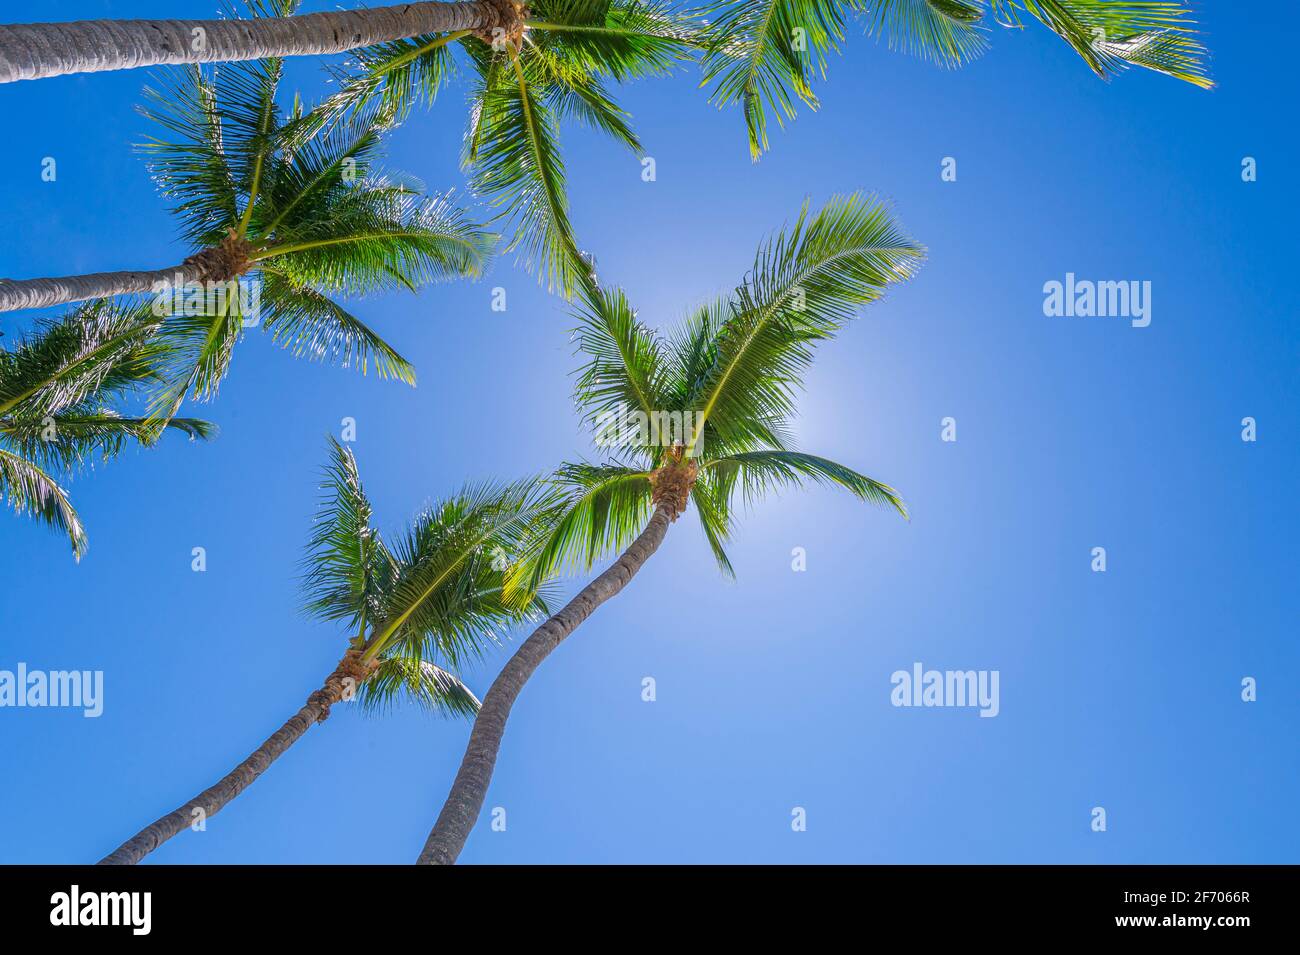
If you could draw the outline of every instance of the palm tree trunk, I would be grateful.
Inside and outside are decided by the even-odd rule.
[[[374,666],[359,663],[361,650],[350,650],[320,689],[310,695],[305,705],[231,772],[187,803],[149,825],[100,861],[100,865],[136,864],[166,841],[193,823],[195,809],[202,809],[204,819],[217,813],[255,781],[266,769],[304,735],[311,726],[326,719],[332,705],[342,699],[350,678],[355,688],[373,672]]]
[[[473,725],[467,749],[449,795],[419,857],[418,864],[454,864],[479,815],[485,799],[511,707],[527,681],[546,657],[602,604],[620,592],[659,547],[674,516],[672,507],[661,505],[655,509],[646,528],[614,564],[579,592],[567,605],[532,633],[505,665],[486,695]]]
[[[0,279],[0,312],[52,306],[104,297],[155,292],[161,283],[169,287],[176,284],[178,274],[183,282],[198,281],[200,271],[195,265],[183,264],[171,268],[151,271],[118,271],[66,277],[17,280]]]
[[[54,23],[0,25],[0,83],[78,73],[118,70],[152,66],[251,60],[260,58],[339,53],[364,46],[432,33],[489,29],[503,24],[502,0],[471,0],[467,2],[418,2],[382,7],[284,17],[214,20],[101,20]]]

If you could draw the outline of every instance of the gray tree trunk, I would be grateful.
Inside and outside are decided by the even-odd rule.
[[[196,281],[199,276],[198,266],[178,265],[171,268],[151,271],[125,271],[98,273],[76,276],[19,280],[0,279],[0,312],[46,307],[105,297],[153,292],[159,284],[174,285],[179,274],[184,282]]]
[[[510,711],[524,685],[546,657],[602,604],[620,592],[660,545],[673,518],[669,508],[657,507],[645,529],[612,566],[590,583],[563,608],[531,634],[508,661],[485,696],[474,723],[465,755],[448,797],[418,859],[418,864],[454,864],[481,812]]]
[[[100,866],[136,864],[163,843],[191,825],[195,820],[194,810],[201,809],[205,819],[217,813],[240,794],[310,729],[312,725],[328,717],[330,706],[342,699],[347,685],[345,680],[356,671],[349,669],[349,661],[358,655],[350,652],[321,688],[310,696],[305,705],[231,772],[190,801],[146,827],[99,862]]]
[[[78,73],[117,70],[163,65],[251,60],[260,58],[338,53],[365,46],[426,34],[501,26],[499,9],[487,0],[464,2],[419,2],[382,7],[281,17],[214,20],[101,20],[54,23],[0,25],[0,83]]]

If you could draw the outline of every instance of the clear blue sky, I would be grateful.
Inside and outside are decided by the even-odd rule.
[[[739,115],[706,106],[693,72],[623,91],[659,175],[646,184],[636,158],[580,130],[565,135],[575,225],[607,283],[623,283],[646,321],[665,324],[742,277],[761,235],[836,191],[878,190],[931,252],[927,268],[820,353],[802,408],[799,443],[900,488],[914,512],[910,524],[825,489],[770,500],[747,517],[732,552],[739,580],[724,582],[692,520],[681,521],[641,576],[546,662],[515,708],[487,805],[507,808],[505,833],[480,820],[463,862],[1296,862],[1300,834],[1296,625],[1298,434],[1295,232],[1294,25],[1221,1],[1199,3],[1220,87],[1211,93],[1136,70],[1107,85],[1044,29],[996,32],[989,55],[959,72],[944,72],[853,35],[822,88],[823,107],[776,136],[770,156],[751,166]],[[295,577],[328,433],[355,416],[359,464],[386,529],[468,478],[521,476],[591,452],[572,414],[567,310],[504,260],[482,281],[363,301],[356,307],[418,366],[417,389],[294,360],[254,333],[243,344],[218,402],[203,411],[224,429],[218,441],[129,454],[71,484],[92,541],[80,566],[53,534],[12,515],[0,518],[0,667],[103,669],[106,712],[0,709],[0,862],[89,862],[214,781],[300,705],[340,656],[342,635],[299,614]],[[406,709],[375,719],[341,706],[201,834],[182,833],[150,858],[162,863],[411,862],[422,844],[459,762],[469,727]],[[169,265],[186,254],[132,144],[148,129],[133,109],[148,75],[138,70],[0,87],[9,140],[0,154],[6,229],[0,273],[16,277]],[[456,163],[465,114],[462,86],[393,137],[390,164],[440,189],[464,183]],[[892,707],[890,674],[918,661],[931,668],[1000,670],[1001,713]],[[1042,285],[1065,276],[1152,282],[1152,323],[1044,316]],[[73,0],[24,6],[25,19],[210,15],[211,0]],[[504,658],[499,653],[465,676],[481,695]],[[319,92],[317,65],[298,60],[290,83]],[[1259,182],[1241,182],[1242,157],[1258,158]],[[492,286],[508,288],[507,312],[489,310]],[[1108,549],[1107,573],[1090,571],[1092,547]],[[1240,701],[1244,676],[1258,679],[1259,702]],[[42,157],[58,159],[58,182],[41,182]],[[207,548],[208,572],[190,571],[192,547]],[[1240,440],[1242,417],[1258,419],[1258,442]],[[1090,831],[1092,807],[1106,807],[1108,832]],[[642,677],[657,679],[658,702],[641,702]],[[958,159],[958,181],[940,181],[943,157]],[[793,806],[807,809],[808,831],[791,832]],[[957,419],[958,441],[939,440],[944,416]],[[793,547],[807,549],[807,572],[791,572]],[[8,335],[32,319],[28,314],[0,319]]]

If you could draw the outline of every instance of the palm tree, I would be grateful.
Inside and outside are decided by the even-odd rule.
[[[444,196],[423,197],[409,184],[381,175],[375,167],[384,122],[378,115],[290,148],[279,135],[284,127],[303,119],[300,105],[284,116],[275,102],[282,64],[273,60],[222,67],[213,78],[192,67],[176,85],[146,92],[150,103],[143,111],[165,131],[142,146],[163,195],[172,202],[185,242],[198,250],[179,265],[150,272],[117,272],[60,279],[0,280],[0,310],[46,306],[91,297],[152,292],[156,314],[173,317],[169,330],[188,342],[174,380],[159,406],[164,415],[173,413],[185,394],[210,395],[228,368],[232,349],[246,326],[260,324],[295,354],[331,358],[413,383],[414,370],[388,343],[331,297],[332,292],[362,293],[481,273],[493,240]]]
[[[98,459],[107,460],[119,454],[129,442],[150,443],[156,435],[147,418],[124,414],[118,406],[159,381],[171,344],[158,333],[158,326],[140,322],[140,315],[100,300],[84,305],[59,320],[44,320],[7,350],[0,350],[0,493],[18,513],[26,513],[67,536],[77,560],[88,546],[84,527],[67,494],[50,472],[73,473]],[[215,429],[203,420],[172,417],[169,426],[194,438],[208,438]]]
[[[443,715],[473,716],[479,701],[441,662],[453,667],[498,641],[507,628],[546,611],[538,588],[503,587],[510,556],[520,554],[524,539],[548,513],[548,498],[537,482],[468,486],[424,510],[391,545],[372,526],[372,512],[352,452],[332,438],[322,497],[304,563],[305,610],[316,618],[344,625],[350,639],[338,665],[298,711],[248,757],[215,784],[145,828],[102,860],[100,864],[134,864],[196,820],[214,815],[248,787],[314,724],[326,720],[334,703],[355,698],[369,711],[382,710],[402,696]]]
[[[987,50],[987,21],[1019,29],[1026,14],[1063,38],[1099,77],[1108,78],[1134,64],[1207,88],[1213,85],[1206,72],[1206,49],[1196,38],[1190,8],[1183,2],[1131,2],[1127,0],[820,0],[711,0],[699,13],[712,19],[708,49],[703,58],[704,83],[711,84],[710,99],[720,107],[740,102],[746,119],[751,157],[757,160],[768,147],[767,121],[769,112],[780,125],[794,118],[797,100],[816,110],[818,101],[812,87],[815,77],[824,78],[829,54],[840,50],[847,19],[860,14],[868,34],[885,39],[891,48],[920,55],[950,69],[960,66]]]
[[[664,339],[641,324],[622,291],[598,289],[579,311],[578,346],[588,359],[577,382],[576,398],[586,423],[596,428],[598,444],[611,454],[607,462],[564,465],[553,478],[563,503],[547,533],[538,536],[508,582],[524,588],[568,566],[587,568],[609,551],[622,550],[621,556],[532,634],[511,657],[485,696],[452,789],[419,859],[420,863],[454,863],[482,807],[511,707],[525,683],[546,657],[603,603],[620,592],[659,547],[669,527],[692,503],[721,570],[732,573],[724,547],[733,530],[733,507],[738,495],[750,501],[780,487],[816,482],[841,486],[859,499],[907,513],[896,491],[843,465],[792,449],[787,433],[795,408],[795,393],[819,343],[830,338],[864,305],[879,299],[889,285],[909,279],[924,255],[879,201],[857,195],[833,199],[815,215],[805,205],[794,225],[762,243],[749,276],[731,295],[698,308],[676,334]]]

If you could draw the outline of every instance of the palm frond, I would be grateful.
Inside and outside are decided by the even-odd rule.
[[[594,286],[589,267],[583,260],[573,237],[555,115],[531,84],[526,69],[512,53],[503,50],[478,61],[479,80],[467,154],[473,153],[467,169],[471,190],[499,213],[497,218],[508,224],[511,237],[505,251],[515,252],[549,289],[558,289],[565,295]]]
[[[173,212],[181,221],[181,235],[189,245],[202,247],[218,242],[239,219],[241,195],[228,155],[222,115],[218,106],[215,85],[196,64],[166,76],[158,87],[147,86],[143,94],[146,102],[137,109],[163,131],[163,135],[149,137],[136,147],[145,157],[155,183],[163,197],[171,202]]]
[[[167,350],[159,372],[165,383],[150,396],[149,415],[159,433],[176,414],[187,396],[197,400],[209,400],[215,396],[231,365],[234,347],[243,335],[245,316],[241,295],[222,296],[211,309],[205,305],[194,314],[170,314],[164,317],[159,336]],[[257,316],[246,316],[252,321]]]
[[[376,612],[378,604],[376,577],[377,563],[387,557],[378,534],[372,526],[372,507],[362,485],[355,457],[350,450],[331,436],[329,442],[330,461],[324,470],[321,488],[324,492],[320,500],[302,566],[301,584],[307,613],[320,619],[345,621],[350,630],[360,632],[366,620]]]
[[[252,220],[255,234],[279,239],[282,233],[292,234],[297,229],[308,228],[333,216],[336,205],[348,198],[348,188],[351,183],[363,182],[374,174],[382,149],[381,141],[382,127],[376,124],[364,126],[356,124],[324,133],[273,157],[266,172],[260,202]]]
[[[905,234],[886,206],[875,198],[855,194],[833,198],[813,216],[806,202],[794,226],[761,245],[752,272],[729,300],[730,315],[718,326],[716,308],[702,321],[717,328],[707,369],[686,369],[680,374],[696,381],[685,406],[699,410],[704,420],[703,439],[714,456],[774,443],[774,432],[793,412],[794,394],[812,360],[815,344],[833,336],[862,306],[880,298],[889,285],[910,279],[923,260],[924,249]],[[697,353],[687,348],[687,360]]]
[[[456,716],[470,718],[477,714],[480,704],[476,696],[451,672],[428,661],[415,657],[402,655],[382,658],[372,677],[360,686],[357,699],[365,711],[374,713],[386,711],[401,699],[406,699],[433,713],[446,717]]]
[[[39,320],[31,332],[0,353],[0,416],[40,418],[80,405],[92,396],[103,398],[120,396],[157,379],[157,367],[167,353],[166,345],[157,339],[159,322],[146,305],[95,300],[80,305],[58,320]]]
[[[709,546],[721,572],[729,579],[735,579],[735,572],[724,546],[732,534],[732,518],[730,506],[730,488],[725,478],[717,472],[706,470],[698,476],[691,492],[691,501],[695,506],[696,514]]]
[[[70,472],[97,456],[104,460],[120,453],[129,441],[148,444],[159,434],[149,419],[123,414],[109,403],[124,400],[157,383],[174,351],[160,333],[160,321],[145,304],[91,301],[73,310],[61,319],[39,321],[33,330],[0,354],[0,492],[17,512],[29,514],[68,535],[78,560],[85,547],[85,532],[64,490],[48,471]],[[196,419],[174,418],[171,427],[193,438],[209,438],[216,430],[210,423]]]
[[[645,150],[629,122],[629,114],[618,105],[599,81],[593,78],[575,77],[563,83],[551,83],[545,89],[545,104],[559,121],[571,120],[592,129],[600,130],[639,155]]]
[[[355,51],[356,68],[331,68],[332,78],[340,88],[285,131],[287,141],[300,143],[345,121],[367,128],[400,123],[417,104],[431,105],[455,72],[455,63],[449,43],[464,34],[430,34],[385,43]]]
[[[588,360],[579,372],[575,392],[575,399],[588,424],[595,425],[601,420],[629,408],[650,416],[669,408],[664,395],[665,370],[661,344],[656,336],[639,322],[622,289],[600,289],[577,307],[576,313],[579,323],[575,333],[578,349]]]
[[[87,541],[83,526],[65,491],[38,466],[0,447],[0,494],[19,515],[30,515],[39,522],[67,535],[77,561],[85,553]]]
[[[528,540],[528,546],[507,580],[507,590],[532,588],[566,570],[586,571],[606,553],[626,547],[642,530],[651,510],[651,490],[648,470],[619,464],[566,464],[559,468],[550,482],[558,494],[548,519]]]
[[[150,418],[125,416],[108,407],[93,407],[48,415],[40,419],[0,417],[0,438],[21,457],[45,469],[58,469],[66,473],[82,467],[93,459],[107,460],[120,454],[129,442],[150,445],[157,437],[156,422]],[[209,440],[217,434],[217,427],[210,422],[195,418],[173,418],[167,421],[168,428],[185,435],[191,440]]]
[[[695,13],[663,0],[534,0],[528,38],[535,50],[573,76],[607,77],[618,82],[639,78],[666,76],[703,45],[702,26]]]
[[[512,564],[518,560],[541,518],[551,506],[549,490],[534,480],[504,485],[484,484],[466,486],[460,492],[429,507],[390,545],[395,575],[380,586],[380,605],[367,646],[367,655],[377,658],[389,653],[444,659],[457,666],[462,658],[481,654],[486,647],[501,642],[510,627],[540,613],[539,588],[515,588],[507,592],[504,582]]]
[[[716,473],[720,487],[740,489],[747,503],[752,504],[772,491],[809,482],[842,487],[864,502],[893,508],[904,518],[908,517],[906,506],[894,489],[833,461],[813,455],[787,450],[765,450],[730,455],[708,461],[706,467]]]
[[[885,39],[891,49],[919,56],[946,67],[957,67],[983,54],[988,48],[987,36],[980,26],[986,8],[971,0],[856,0],[850,5],[863,9],[869,19],[868,32]]]
[[[373,179],[337,190],[325,217],[280,228],[276,241],[259,257],[295,285],[358,294],[398,287],[413,288],[425,283],[481,274],[495,238],[481,229],[446,195],[422,197],[405,187],[382,179]]]
[[[824,78],[829,53],[837,52],[844,35],[844,6],[835,0],[723,0],[701,10],[712,20],[708,47],[702,59],[703,85],[712,85],[709,99],[720,107],[740,102],[748,129],[751,158],[757,160],[768,147],[767,116],[771,113],[780,125],[796,116],[796,99],[815,109],[819,103],[812,87],[814,78]]]
[[[396,378],[414,386],[416,377],[414,367],[380,336],[347,310],[324,294],[308,286],[297,285],[272,267],[262,270],[262,302],[267,330],[274,341],[287,349],[296,357],[333,361],[347,367],[356,366],[364,375],[372,365],[379,378]]]
[[[1141,66],[1205,88],[1213,87],[1205,60],[1208,52],[1196,37],[1191,11],[1185,3],[1121,0],[994,0],[994,11],[1014,18],[1017,9],[1027,12],[1065,40],[1099,77],[1108,78],[1129,65]]]

